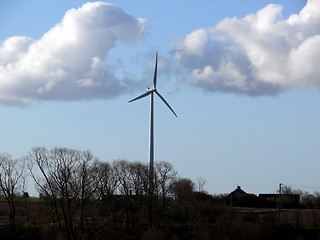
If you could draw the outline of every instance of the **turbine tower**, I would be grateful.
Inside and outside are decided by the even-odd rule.
[[[177,117],[176,113],[174,111],[170,106],[168,103],[161,95],[157,90],[156,86],[157,82],[157,68],[158,52],[156,52],[156,58],[154,75],[153,82],[153,88],[147,88],[145,93],[129,101],[129,103],[139,99],[147,96],[150,95],[150,122],[149,143],[149,184],[150,192],[153,193],[153,188],[154,160],[154,109],[153,105],[154,99],[154,93],[159,96],[162,101],[163,101],[176,117]]]

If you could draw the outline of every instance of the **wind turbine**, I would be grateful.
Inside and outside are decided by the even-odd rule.
[[[147,88],[145,93],[129,101],[129,103],[139,99],[147,96],[150,95],[150,117],[149,148],[149,183],[150,191],[153,192],[153,183],[154,163],[154,109],[153,105],[154,101],[154,93],[159,96],[162,101],[163,101],[176,117],[177,117],[176,113],[174,111],[170,106],[168,103],[161,95],[157,90],[156,86],[157,82],[157,68],[158,52],[156,52],[156,58],[154,75],[153,82],[153,88]]]

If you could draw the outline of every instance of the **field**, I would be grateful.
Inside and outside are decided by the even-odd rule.
[[[276,209],[250,208],[220,206],[207,201],[196,200],[184,202],[172,200],[167,206],[160,219],[155,217],[152,225],[148,225],[148,214],[145,208],[139,202],[131,202],[129,208],[118,199],[116,205],[109,200],[110,206],[103,206],[104,212],[98,213],[104,203],[100,201],[91,205],[91,217],[86,218],[83,231],[78,227],[80,215],[75,214],[73,227],[75,231],[74,235],[68,235],[66,227],[59,229],[56,219],[48,214],[52,209],[47,200],[36,198],[22,198],[16,200],[16,227],[14,233],[10,227],[9,215],[10,211],[5,199],[0,199],[0,239],[126,239],[250,239],[320,239],[320,209],[284,209],[280,212]]]

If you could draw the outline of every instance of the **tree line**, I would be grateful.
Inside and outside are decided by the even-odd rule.
[[[150,180],[148,165],[140,162],[131,162],[124,160],[117,160],[110,163],[98,160],[90,151],[81,151],[60,147],[49,149],[42,147],[31,148],[27,155],[19,159],[14,159],[8,154],[0,154],[0,239],[157,239],[278,239],[282,236],[297,237],[320,237],[320,213],[318,209],[320,205],[320,197],[301,191],[301,207],[314,208],[309,212],[299,212],[257,211],[244,208],[230,207],[228,200],[228,195],[218,195],[212,196],[204,191],[205,179],[199,178],[194,182],[187,178],[181,178],[170,163],[162,161],[155,163],[152,186]],[[29,198],[26,187],[28,181],[33,181],[40,198]],[[283,193],[295,193],[298,191],[284,185]],[[238,199],[233,198],[233,205],[243,199],[243,195]]]
[[[160,225],[163,220],[165,212],[172,199],[184,195],[188,186],[191,193],[194,188],[194,183],[188,179],[179,179],[176,172],[170,163],[161,161],[155,164],[153,178],[153,193],[150,198],[149,174],[148,165],[140,162],[131,162],[124,160],[117,160],[110,163],[101,161],[92,155],[90,151],[80,151],[72,149],[56,147],[49,150],[43,147],[32,148],[26,156],[20,159],[14,159],[8,154],[0,154],[0,193],[9,206],[9,220],[12,231],[16,231],[17,226],[22,220],[20,216],[23,203],[17,199],[25,199],[25,209],[23,209],[23,221],[27,222],[28,226],[53,226],[52,229],[57,228],[59,233],[69,239],[76,239],[80,237],[97,231],[96,227],[112,229],[113,234],[127,233],[134,230],[134,226],[138,224],[147,228],[151,226]],[[31,178],[35,185],[40,198],[31,202],[26,191],[27,178]],[[17,215],[17,206],[20,211]]]

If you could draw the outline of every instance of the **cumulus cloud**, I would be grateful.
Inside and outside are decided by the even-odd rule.
[[[320,69],[318,65],[320,58],[320,0],[308,0],[305,6],[298,14],[294,14],[285,19],[281,16],[282,6],[273,4],[267,6],[254,14],[250,14],[241,19],[235,18],[228,18],[221,21],[215,26],[204,29],[199,29],[190,33],[183,39],[173,45],[172,50],[176,61],[186,72],[190,76],[188,80],[194,84],[208,91],[220,91],[246,94],[251,95],[274,95],[292,86],[308,86],[320,88]]]
[[[67,11],[63,19],[40,38],[36,40],[26,36],[14,36],[4,40],[0,48],[0,102],[5,103],[26,104],[33,101],[50,100],[73,100],[97,98],[112,98],[124,92],[127,84],[126,80],[120,80],[113,74],[105,60],[109,50],[113,48],[119,43],[131,43],[145,36],[145,19],[135,19],[116,6],[103,2],[85,3],[81,8]]]

